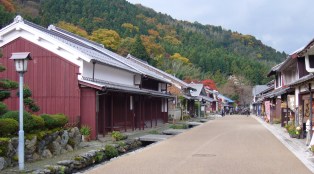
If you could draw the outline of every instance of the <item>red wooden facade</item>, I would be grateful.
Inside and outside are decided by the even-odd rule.
[[[18,74],[15,69],[13,60],[9,59],[13,52],[31,52],[32,59],[29,63],[28,72],[25,73],[24,78],[24,84],[28,86],[32,90],[34,101],[40,106],[40,110],[38,114],[45,113],[50,114],[63,113],[68,116],[70,121],[74,122],[78,121],[80,115],[80,90],[78,84],[78,79],[77,77],[79,70],[78,66],[51,52],[22,38],[18,38],[2,47],[3,56],[0,60],[0,62],[8,69],[0,74],[0,78],[7,78],[18,82]],[[6,100],[5,102],[11,110],[18,110],[18,99],[14,90],[11,98]]]
[[[3,46],[3,56],[0,62],[8,69],[0,74],[0,78],[7,78],[18,82],[18,74],[15,69],[13,60],[9,59],[13,52],[30,52],[32,59],[29,63],[28,71],[24,76],[24,83],[32,90],[34,99],[41,109],[37,114],[41,114],[45,113],[50,114],[62,113],[68,116],[71,123],[75,123],[79,121],[81,125],[87,125],[91,127],[92,131],[92,139],[96,138],[97,134],[105,134],[110,131],[117,130],[124,131],[138,129],[143,129],[156,126],[167,122],[168,116],[167,111],[162,112],[162,100],[165,98],[150,96],[109,91],[97,91],[100,90],[92,87],[80,87],[78,79],[79,66],[78,66],[55,54],[37,45],[22,38],[19,38]],[[18,110],[18,99],[14,90],[11,97],[5,101],[10,110]],[[145,83],[148,89],[158,89],[158,82],[148,79]],[[132,95],[133,105],[131,110],[130,104]]]
[[[167,112],[161,112],[162,98],[153,97],[133,94],[124,93],[116,92],[109,92],[105,94],[99,93],[98,97],[99,99],[99,109],[97,115],[98,118],[95,120],[98,120],[97,127],[99,134],[106,134],[106,133],[114,130],[125,131],[138,129],[142,129],[154,127],[167,122]],[[132,97],[133,103],[133,107],[130,102]]]

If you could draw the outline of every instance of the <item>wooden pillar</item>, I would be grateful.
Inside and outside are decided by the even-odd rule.
[[[151,124],[151,129],[153,126],[153,109],[152,108],[154,100],[151,100],[150,105],[150,110]]]
[[[139,112],[139,122],[138,120],[139,124],[139,131],[142,127],[142,96],[140,96],[139,99],[139,107],[140,105]]]
[[[146,116],[145,109],[145,96],[142,96],[142,121],[141,126],[142,124],[142,129],[143,131],[145,129],[145,125],[144,127],[145,123],[145,114]]]
[[[113,111],[114,107],[113,109],[113,103],[114,99],[113,101],[113,95],[111,95],[111,116],[110,114],[111,120],[111,131],[113,131],[114,122],[113,121],[113,115],[114,109]]]
[[[155,126],[157,126],[158,118],[158,100],[156,100],[155,103]]]
[[[103,132],[103,136],[105,136],[106,130],[106,118],[107,116],[106,111],[107,113],[106,108],[106,102],[107,96],[105,95],[101,97],[103,97],[103,105],[102,106],[103,110],[103,114],[102,112],[103,116],[103,130],[104,128]]]
[[[135,103],[135,96],[133,96],[132,99],[132,103],[133,105],[131,113],[132,119],[132,129],[134,132],[135,126],[135,118],[136,114],[135,116],[136,111],[135,113],[135,106],[136,108]]]
[[[129,95],[125,94],[125,103],[124,101],[125,105],[125,115],[124,113],[125,117],[124,130],[126,132],[127,127],[128,113],[128,96]]]

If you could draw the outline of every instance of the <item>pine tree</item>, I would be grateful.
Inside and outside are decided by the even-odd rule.
[[[11,90],[14,90],[18,88],[18,83],[7,79],[0,79],[0,115],[4,114],[7,110],[7,106],[1,101],[3,101],[11,96]],[[6,70],[6,68],[2,65],[0,65],[0,72],[2,72]],[[2,58],[2,53],[0,49],[0,58]]]
[[[149,61],[149,56],[145,48],[139,35],[137,36],[136,37],[135,42],[132,46],[130,52],[130,54],[140,59],[147,61]]]

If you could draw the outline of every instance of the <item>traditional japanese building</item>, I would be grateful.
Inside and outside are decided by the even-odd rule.
[[[63,113],[69,117],[70,122],[92,127],[92,138],[102,135],[114,130],[119,130],[124,131],[138,129],[143,129],[165,123],[168,119],[168,99],[172,97],[167,91],[169,81],[161,76],[137,65],[125,58],[104,48],[103,45],[96,43],[51,25],[48,29],[24,20],[21,16],[17,16],[14,20],[14,22],[0,30],[0,46],[3,51],[3,57],[0,61],[7,69],[5,72],[0,74],[0,78],[6,78],[17,81],[18,75],[15,71],[13,61],[9,59],[12,53],[19,52],[30,52],[32,59],[29,63],[28,71],[25,75],[25,83],[33,92],[33,97],[41,109],[37,114],[47,113],[48,114]],[[18,97],[12,97],[6,101],[10,109],[17,110],[18,106]]]

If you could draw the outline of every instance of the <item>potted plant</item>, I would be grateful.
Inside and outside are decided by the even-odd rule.
[[[91,128],[89,126],[85,125],[83,125],[80,130],[80,131],[82,135],[82,141],[85,142],[89,141],[90,140]]]
[[[301,129],[301,127],[299,126],[297,127],[296,128],[296,134],[298,139],[300,139]]]

